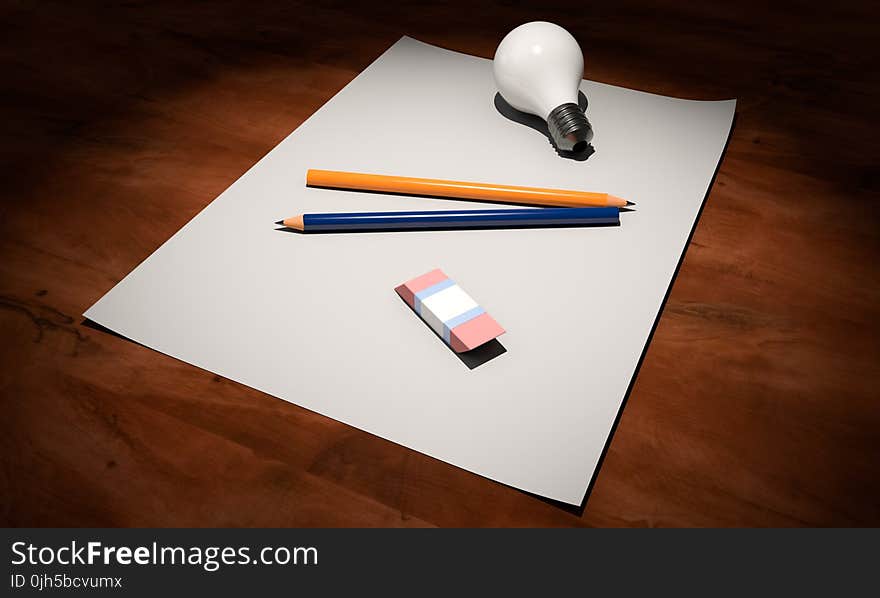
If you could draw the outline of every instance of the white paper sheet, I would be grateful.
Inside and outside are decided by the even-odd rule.
[[[679,100],[586,81],[582,84],[595,134],[595,153],[584,163],[560,158],[538,132],[505,119],[495,111],[491,62],[402,38],[124,279],[83,315],[151,348],[505,484],[568,503],[581,503],[722,153],[732,122],[736,101],[704,102]],[[301,235],[275,231],[274,220],[304,212],[462,208],[462,202],[305,188],[307,168],[328,169],[603,191],[636,201],[637,211],[621,215],[621,227],[564,229]],[[441,268],[466,289],[508,331],[500,340],[508,352],[471,371],[405,305],[392,288],[433,268]]]

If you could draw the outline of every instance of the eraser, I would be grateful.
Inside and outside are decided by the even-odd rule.
[[[457,353],[471,350],[503,334],[505,330],[457,284],[438,268],[398,286],[394,289],[426,323]]]

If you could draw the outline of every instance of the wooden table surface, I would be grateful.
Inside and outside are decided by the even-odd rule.
[[[548,7],[382,3],[363,9],[340,2],[314,7],[302,2],[126,3],[3,3],[0,93],[4,132],[0,146],[0,332],[0,523],[10,526],[771,526],[880,525],[880,352],[877,135],[876,23],[879,15],[869,2],[767,7],[764,2],[658,3],[627,1]],[[739,100],[735,132],[586,506],[573,510],[495,483],[83,324],[81,313],[403,34],[459,51],[490,58],[501,36],[518,23],[549,19],[568,27],[583,44],[590,79],[677,97]]]

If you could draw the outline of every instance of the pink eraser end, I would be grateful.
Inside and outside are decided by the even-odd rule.
[[[479,316],[453,329],[451,333],[451,338],[450,345],[454,351],[459,352],[467,351],[475,348],[503,334],[505,331],[488,313],[484,313]]]

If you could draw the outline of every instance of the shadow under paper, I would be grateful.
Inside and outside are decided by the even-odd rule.
[[[133,343],[142,347],[150,348],[136,341],[102,325],[88,318],[83,318],[79,325],[104,333],[105,333],[126,341]]]
[[[592,145],[588,144],[585,149],[579,152],[575,152],[559,150],[551,138],[547,124],[545,120],[537,116],[520,111],[509,105],[499,92],[495,94],[494,103],[496,109],[501,115],[510,120],[519,124],[527,126],[539,132],[545,136],[553,147],[557,154],[561,157],[578,161],[586,161],[595,151]],[[578,103],[581,110],[586,110],[588,103],[586,96],[580,91],[578,93]]]
[[[521,490],[525,493],[534,496],[544,502],[558,507],[580,517],[582,516],[594,488],[615,434],[619,426],[624,410],[631,395],[637,378],[645,359],[661,318],[701,217],[707,201],[717,178],[718,173],[728,150],[732,136],[738,120],[738,114],[735,113],[723,148],[693,224],[657,313],[618,410],[607,437],[602,451],[594,469],[583,499],[580,505],[573,505]]]

